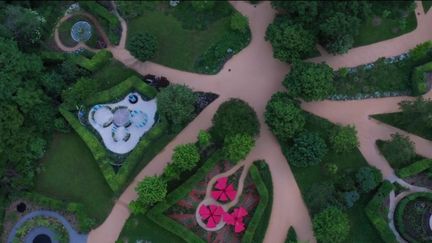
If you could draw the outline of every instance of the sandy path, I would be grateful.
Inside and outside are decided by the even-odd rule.
[[[250,45],[228,61],[221,72],[216,75],[203,75],[184,72],[149,62],[142,63],[134,58],[124,47],[127,33],[127,25],[122,21],[124,31],[119,46],[110,46],[110,50],[116,59],[142,74],[164,75],[173,82],[186,84],[196,90],[214,92],[220,94],[219,98],[207,108],[192,122],[162,151],[145,167],[119,198],[111,213],[101,226],[90,232],[89,242],[102,243],[115,242],[119,235],[125,222],[130,215],[126,205],[137,196],[134,190],[136,183],[146,176],[159,174],[170,159],[173,149],[176,145],[195,141],[198,131],[211,126],[211,118],[219,105],[231,97],[239,98],[248,102],[257,112],[261,125],[261,133],[256,141],[256,145],[246,159],[248,161],[259,159],[265,159],[269,165],[274,185],[274,197],[272,214],[266,236],[265,242],[283,242],[288,228],[292,225],[296,230],[300,239],[315,242],[312,231],[310,218],[293,175],[275,137],[271,133],[265,123],[263,115],[266,103],[274,92],[282,90],[281,81],[289,71],[289,65],[279,62],[272,57],[271,45],[264,40],[266,28],[273,20],[275,13],[268,2],[260,3],[256,8],[245,2],[233,1],[232,5],[243,14],[248,16],[253,38]],[[368,119],[368,114],[382,113],[398,110],[397,103],[407,97],[374,100],[341,102],[327,101],[302,104],[303,108],[315,114],[326,118],[333,122],[345,124],[356,124],[359,135],[360,150],[369,163],[381,169],[386,177],[395,179],[393,171],[376,149],[374,142],[376,138],[388,138],[390,134],[399,130]],[[332,56],[321,50],[324,56],[312,59],[317,62],[325,61],[333,67],[352,66],[371,62],[382,56],[394,56],[404,52],[418,44],[432,38],[432,32],[427,28],[432,22],[432,14],[423,15],[421,3],[417,2],[418,20],[418,27],[415,31],[397,38],[350,50],[347,54],[340,56]],[[410,135],[415,142],[419,153],[426,156],[432,155],[431,143],[423,139]]]

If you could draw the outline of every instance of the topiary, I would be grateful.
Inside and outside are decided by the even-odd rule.
[[[253,138],[250,135],[238,134],[237,135],[225,137],[223,150],[226,158],[231,161],[233,162],[237,162],[244,159],[250,151],[254,146],[255,142]]]

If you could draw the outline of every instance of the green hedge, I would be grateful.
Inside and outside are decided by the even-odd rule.
[[[371,222],[375,227],[379,233],[383,241],[387,243],[397,243],[396,238],[389,226],[388,217],[388,208],[383,208],[384,201],[391,191],[394,190],[394,185],[390,182],[386,180],[383,183],[378,190],[378,191],[372,199],[367,205],[365,209],[366,214]]]
[[[396,173],[400,178],[406,178],[411,176],[416,175],[432,167],[432,159],[423,159],[398,170]]]
[[[192,190],[194,186],[202,180],[213,168],[216,164],[223,159],[223,155],[220,151],[213,154],[196,173],[178,188],[167,196],[166,200],[158,204],[147,213],[147,217],[155,223],[159,225],[168,231],[180,237],[187,242],[193,243],[200,242],[204,242],[203,240],[187,228],[168,217],[163,214],[165,210],[166,210],[172,206],[178,201],[187,196],[188,193]]]
[[[49,51],[41,51],[39,54],[40,57],[44,63],[58,63],[62,62],[66,60],[66,58],[65,54],[61,52]]]
[[[405,208],[409,202],[410,202],[417,199],[417,198],[422,197],[432,201],[432,193],[422,192],[417,192],[419,193],[414,193],[407,196],[400,201],[396,208],[395,215],[394,214],[395,225],[397,228],[402,237],[406,240],[411,243],[418,243],[420,242],[415,239],[413,239],[410,235],[406,233],[403,220],[403,215]]]
[[[99,69],[105,65],[110,61],[112,57],[112,53],[107,50],[103,50],[99,51],[90,59],[82,55],[73,56],[72,61],[79,66],[89,71],[93,72]]]
[[[85,211],[84,205],[79,203],[69,202],[65,202],[48,197],[34,192],[30,193],[26,192],[19,196],[19,198],[25,199],[34,203],[40,206],[45,207],[49,210],[60,211],[66,212],[72,214],[76,217],[80,233],[88,233],[91,229],[95,227],[95,220],[87,215]]]
[[[110,42],[116,46],[119,42],[121,33],[117,33],[119,29],[121,31],[121,24],[118,18],[104,7],[94,1],[80,1],[79,3],[81,8],[82,8],[96,17],[106,32]]]
[[[428,90],[427,89],[427,84],[426,75],[428,72],[432,72],[432,62],[430,62],[423,65],[416,67],[413,72],[412,75],[411,79],[413,92],[414,95],[421,95],[425,94]]]
[[[273,185],[271,179],[271,175],[267,165],[264,161],[256,161],[250,168],[249,172],[251,177],[255,184],[260,197],[258,206],[256,208],[252,218],[247,227],[247,229],[242,238],[242,243],[263,242],[267,228],[270,217],[272,206],[272,197]]]
[[[146,83],[136,76],[132,76],[115,86],[107,90],[102,91],[88,98],[85,104],[89,106],[91,105],[109,102],[117,98],[121,98],[127,94],[132,91],[137,91],[141,94],[146,96],[148,98],[153,99],[157,94],[157,90],[153,87],[146,84]]]

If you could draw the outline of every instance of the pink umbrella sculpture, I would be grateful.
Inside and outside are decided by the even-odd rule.
[[[242,207],[232,210],[234,211],[230,214],[229,213],[225,213],[224,212],[223,219],[228,225],[233,225],[234,227],[234,231],[237,233],[244,231],[245,227],[244,223],[243,222],[243,218],[248,215],[248,212]]]
[[[211,196],[216,200],[222,201],[224,202],[228,200],[232,201],[236,197],[237,191],[235,190],[233,185],[227,183],[228,179],[227,177],[221,177],[223,178],[219,178],[216,182],[215,188],[216,190],[211,191]]]
[[[214,228],[218,225],[222,218],[222,216],[225,212],[223,208],[221,206],[211,205],[204,205],[204,204],[200,206],[199,210],[199,214],[201,218],[203,221],[207,220],[206,226],[209,228]]]

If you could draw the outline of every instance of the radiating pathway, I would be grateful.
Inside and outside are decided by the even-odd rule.
[[[210,128],[211,118],[220,104],[232,97],[244,99],[256,110],[260,122],[261,132],[253,149],[246,159],[248,161],[259,159],[265,159],[269,165],[274,187],[273,209],[264,242],[283,242],[289,226],[294,226],[300,239],[315,242],[309,215],[294,177],[277,141],[265,123],[263,116],[266,104],[272,94],[283,89],[281,82],[289,70],[289,65],[272,58],[272,46],[264,40],[266,28],[273,20],[275,13],[269,2],[259,3],[256,8],[246,2],[234,1],[230,3],[239,11],[248,17],[252,35],[251,43],[239,53],[230,59],[217,75],[206,75],[184,72],[150,62],[140,62],[125,49],[127,25],[121,18],[123,31],[119,46],[110,46],[109,49],[117,60],[140,73],[164,76],[175,83],[186,84],[195,90],[216,92],[221,96],[209,106],[157,155],[140,173],[119,198],[111,213],[102,225],[90,232],[89,242],[102,243],[115,242],[130,214],[126,205],[137,196],[134,189],[138,181],[149,175],[160,174],[172,155],[173,149],[176,145],[195,141],[199,130]],[[301,104],[304,109],[337,123],[346,124],[356,124],[360,142],[360,150],[370,164],[379,168],[387,179],[397,180],[392,169],[387,162],[379,153],[375,145],[375,140],[388,138],[390,134],[400,130],[368,119],[368,114],[384,113],[398,110],[397,103],[410,97],[398,97],[357,101],[326,101]],[[418,27],[415,31],[397,38],[350,50],[347,54],[340,56],[333,56],[322,51],[323,56],[310,60],[317,62],[325,61],[334,68],[345,66],[350,67],[372,62],[380,57],[396,56],[407,51],[417,45],[432,38],[432,32],[429,27],[432,23],[432,10],[425,16],[421,2],[417,1]],[[432,146],[430,142],[413,135],[409,137],[415,142],[417,151],[424,156],[432,157]]]

